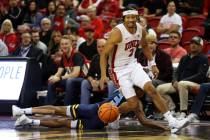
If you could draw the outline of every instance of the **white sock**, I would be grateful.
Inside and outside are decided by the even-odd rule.
[[[32,114],[32,108],[24,108],[26,109],[21,109],[24,113],[25,114]]]
[[[68,107],[67,105],[66,112],[66,116],[72,119],[72,115],[70,110],[71,106],[70,104]]]
[[[40,120],[33,120],[32,118],[32,125],[37,126],[41,125],[40,124]]]
[[[171,115],[173,114],[169,111],[163,114],[163,115],[167,120],[169,122],[174,121],[176,119]]]

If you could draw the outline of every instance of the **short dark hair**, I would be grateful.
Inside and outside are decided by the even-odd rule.
[[[181,36],[180,32],[176,31],[172,31],[168,34],[174,33],[172,34],[176,34],[180,37],[178,38],[181,38]]]

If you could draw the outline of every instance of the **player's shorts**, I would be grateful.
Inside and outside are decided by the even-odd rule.
[[[93,129],[103,129],[106,124],[101,121],[98,116],[98,108],[99,104],[87,104],[89,105],[79,104],[81,105],[75,104],[77,105],[67,106],[67,111],[71,114],[71,118],[75,119],[76,120],[71,120],[71,128],[84,130]]]
[[[122,93],[123,95],[126,99],[130,98],[134,96],[136,96],[135,89],[134,91],[133,85],[135,85],[143,89],[144,85],[151,80],[144,70],[143,69],[143,68],[139,63],[135,62],[132,63],[122,68],[115,68],[111,70],[112,77],[111,75],[111,77],[116,85],[122,89]]]

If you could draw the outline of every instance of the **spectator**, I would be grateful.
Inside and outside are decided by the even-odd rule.
[[[10,21],[12,20],[6,19],[2,24],[0,34],[0,39],[2,39],[2,40],[6,45],[8,48],[9,54],[13,53],[17,47],[18,46],[18,42],[16,34],[14,31],[12,22]]]
[[[186,117],[189,119],[189,122],[200,122],[199,119],[199,115],[201,111],[202,107],[206,97],[210,90],[210,83],[202,83],[202,84],[194,86],[195,87],[191,87],[191,88],[199,91],[197,95],[195,96],[194,101],[190,110],[190,114]]]
[[[49,18],[43,18],[41,21],[41,26],[40,39],[42,42],[48,46],[49,45],[50,37],[51,39],[52,29],[51,31],[52,27],[52,24]]]
[[[183,56],[187,54],[187,51],[179,45],[181,39],[181,35],[180,33],[176,31],[173,31],[169,33],[169,42],[171,43],[171,47],[169,48],[164,49],[164,51],[170,55],[173,63],[179,63],[179,62],[182,57]]]
[[[154,75],[153,77],[152,73],[148,67],[148,61],[142,50],[140,53],[136,52],[136,57],[138,62],[143,66],[145,71],[149,74],[152,79],[153,84],[155,87],[159,85],[164,83],[171,82],[172,78],[172,70],[173,72],[172,62],[170,56],[166,53],[160,49],[159,50],[157,40],[156,36],[149,34],[145,38],[147,45],[152,52],[154,58],[158,69],[159,69],[159,74],[157,78],[153,79]]]
[[[80,29],[79,27],[78,32],[79,36],[84,37],[82,38],[86,38],[84,28],[91,24],[90,17],[86,15],[82,15],[79,17],[80,23]]]
[[[70,18],[76,20],[77,15],[76,11],[77,11],[74,5],[73,0],[65,0],[65,5],[67,16],[68,14]]]
[[[60,48],[59,46],[62,35],[60,31],[55,31],[57,30],[53,31],[51,36],[48,48],[48,52],[47,50],[48,54],[48,56],[50,56],[56,53]]]
[[[57,7],[56,11],[55,16],[48,17],[51,19],[51,20],[53,24],[53,28],[54,30],[58,30],[62,33],[67,33],[67,31],[68,29],[73,27],[75,28],[79,28],[79,25],[74,19],[70,18],[70,16],[66,14],[65,6],[61,4],[60,3]]]
[[[90,18],[90,22],[91,20],[90,25],[92,25],[94,28],[94,39],[102,38],[103,37],[104,27],[103,22],[101,18],[96,16],[96,8],[94,7],[89,7],[87,13],[87,14]]]
[[[182,20],[180,16],[175,12],[176,10],[176,6],[174,1],[170,1],[167,6],[167,14],[162,17],[159,24],[157,28],[157,32],[160,33],[160,39],[168,39],[169,37],[169,33],[172,31],[178,31],[181,35],[182,31]]]
[[[195,1],[187,0],[179,0],[178,6],[180,7],[177,9],[180,14],[185,15],[193,16],[197,15],[201,15],[203,11],[202,12],[203,8],[203,3],[204,3],[203,1],[205,0],[193,0]]]
[[[75,93],[76,89],[80,88],[81,80],[82,82],[83,78],[78,78],[84,76],[82,70],[82,68],[84,64],[84,60],[83,56],[79,53],[74,51],[72,48],[72,43],[69,37],[69,36],[66,35],[62,37],[60,42],[60,46],[63,53],[61,63],[56,73],[49,78],[47,98],[46,99],[46,103],[51,105],[55,104],[56,100],[56,92],[55,94],[56,87],[61,87],[65,88],[66,93],[65,95],[64,104],[67,105],[75,103]],[[63,74],[64,72],[64,76]]]
[[[20,25],[21,25],[23,20],[24,14],[24,12],[20,6],[18,6],[18,1],[20,0],[9,0],[9,5],[8,12],[6,16],[6,18],[10,19],[13,24],[14,28],[15,30],[19,24]]]
[[[82,13],[86,13],[87,12],[89,7],[95,7],[96,8],[102,0],[82,0],[78,8],[78,11]]]
[[[85,30],[85,34],[87,38],[86,37],[86,41],[79,46],[79,52],[80,52],[89,60],[91,60],[94,55],[97,54],[97,43],[93,36],[94,36],[93,33],[94,35],[93,31],[94,33],[94,28],[90,25],[88,26],[83,30]]]
[[[35,0],[30,0],[32,1],[29,1],[26,14],[25,15],[23,21],[23,23],[26,23],[30,25],[28,26],[35,26],[39,27],[40,25],[41,20],[43,17],[43,16],[39,11],[38,13],[38,9],[37,4]]]
[[[100,95],[104,95],[101,93],[107,93],[107,90],[101,90],[99,87],[99,80],[101,75],[100,66],[100,55],[103,50],[104,50],[104,46],[106,42],[106,40],[104,39],[98,39],[97,42],[97,48],[98,54],[97,54],[92,58],[89,70],[87,75],[87,79],[85,79],[82,81],[81,88],[81,96],[80,103],[83,104],[89,104],[90,102],[91,93],[99,94]],[[114,82],[109,81],[108,84],[107,88],[108,90],[108,96],[110,97],[113,95],[111,95],[116,89],[113,83]]]
[[[142,27],[146,29],[147,33],[152,35],[157,36],[156,32],[148,25],[147,20],[145,17],[140,17],[139,22]]]
[[[75,43],[75,47],[78,52],[78,50],[80,45],[86,41],[82,36],[80,36],[78,32],[79,32],[78,29],[73,29],[72,27],[71,32],[71,33],[74,37]]]
[[[105,18],[107,17],[109,18],[116,17],[120,17],[121,13],[119,5],[119,1],[115,0],[104,0],[100,2],[97,8],[97,15]]]
[[[26,33],[22,33],[21,36],[21,43],[20,47],[15,50],[12,54],[12,56],[16,56],[25,57],[35,58],[37,61],[38,62],[43,62],[43,53],[41,49],[40,51],[40,49],[33,46],[32,43],[31,34],[28,32],[24,32]]]
[[[144,17],[153,17],[163,15],[164,11],[164,8],[162,7],[166,7],[165,6],[163,2],[163,0],[145,0],[143,4],[144,8]]]
[[[8,54],[8,49],[4,42],[0,39],[0,56],[7,56]]]
[[[46,16],[49,17],[56,15],[55,14],[56,9],[56,5],[54,1],[50,1],[48,4],[46,11]]]
[[[143,7],[144,0],[131,0],[133,1],[129,0],[122,0],[124,8],[125,7],[132,5],[135,5],[137,7]]]
[[[35,31],[32,31],[31,35],[32,33],[32,42],[34,46],[35,47],[36,47],[42,50],[44,54],[47,54],[47,46],[41,41],[40,40],[39,31],[37,30],[33,30]]]
[[[1,24],[4,20],[5,20],[7,12],[6,8],[4,4],[5,3],[0,2],[0,26]]]
[[[111,30],[119,23],[119,19],[118,19],[114,17],[113,17],[111,18],[110,18],[108,23],[109,23],[107,28],[105,28],[105,32],[106,34],[104,35],[105,37],[107,33],[107,36]]]
[[[203,45],[203,41],[200,37],[196,36],[192,38],[190,46],[190,51],[189,55],[186,55],[182,57],[180,61],[174,78],[172,82],[173,83],[168,83],[160,85],[157,87],[157,91],[165,98],[168,104],[170,109],[173,110],[175,109],[175,105],[171,98],[168,94],[175,93],[178,91],[180,102],[180,112],[181,110],[180,118],[181,118],[185,117],[188,109],[188,92],[191,91],[190,87],[195,86],[199,85],[198,84],[206,82],[207,79],[206,76],[208,69],[208,59],[202,52]]]
[[[61,62],[60,62],[62,57],[62,53],[59,46],[62,35],[60,32],[61,31],[53,31],[51,37],[48,48],[47,49],[47,56],[45,62],[43,66],[43,79],[44,85],[46,84],[50,76],[55,74],[57,72],[58,66],[59,66]]]

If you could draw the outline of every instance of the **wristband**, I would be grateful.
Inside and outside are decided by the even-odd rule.
[[[151,67],[155,65],[156,65],[156,63],[154,59],[150,61],[149,60],[148,66]]]

